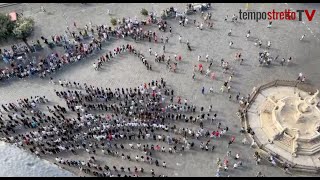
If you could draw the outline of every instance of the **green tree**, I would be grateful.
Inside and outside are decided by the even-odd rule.
[[[112,25],[114,26],[117,25],[117,20],[115,18],[111,18],[111,20],[110,20]]]
[[[145,16],[149,15],[148,14],[148,11],[144,8],[142,8],[140,13]]]
[[[29,49],[31,49],[31,48],[27,41],[27,37],[32,33],[35,22],[34,21],[32,18],[22,18],[17,21],[13,30],[13,33],[16,38],[21,39],[22,39]]]
[[[11,35],[14,28],[14,24],[10,19],[10,17],[4,14],[0,13],[0,39],[5,39]]]
[[[17,20],[16,24],[13,30],[13,33],[15,37],[21,39],[25,39],[32,33],[34,25],[34,20],[31,18],[24,18]]]

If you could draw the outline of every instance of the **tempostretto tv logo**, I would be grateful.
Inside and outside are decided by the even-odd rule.
[[[254,20],[257,22],[260,20],[271,20],[269,21],[276,20],[295,20],[298,18],[299,21],[302,21],[304,16],[309,20],[307,21],[312,21],[315,15],[316,11],[317,10],[310,10],[312,11],[306,10],[301,10],[291,11],[290,9],[286,9],[283,11],[276,11],[273,9],[272,11],[266,12],[246,11],[242,11],[240,8],[239,12],[239,16],[240,20]]]

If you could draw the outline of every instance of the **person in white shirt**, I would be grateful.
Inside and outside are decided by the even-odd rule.
[[[300,39],[300,41],[302,41],[306,35],[307,34],[303,34]]]
[[[229,43],[229,47],[231,48],[233,44],[233,42],[231,40]]]
[[[98,70],[98,67],[96,63],[93,63],[93,66],[94,70]]]
[[[301,80],[301,79],[303,75],[303,74],[304,73],[300,72],[297,80]]]
[[[236,163],[234,163],[233,167],[235,170],[238,166],[238,164]]]

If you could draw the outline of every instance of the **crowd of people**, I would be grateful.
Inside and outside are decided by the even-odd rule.
[[[97,63],[93,63],[93,66],[95,70],[99,70],[103,64],[104,63],[110,61],[115,57],[126,52],[127,52],[130,54],[132,54],[138,57],[148,70],[152,70],[152,68],[151,64],[149,64],[145,57],[141,52],[141,51],[136,50],[132,45],[128,44],[127,45],[123,45],[118,47],[113,50],[113,53],[110,51],[104,56],[99,57],[99,58]]]
[[[114,27],[103,25],[97,25],[95,29],[90,21],[90,26],[86,25],[83,29],[78,28],[76,22],[74,22],[74,27],[78,29],[77,32],[68,27],[64,34],[64,35],[51,35],[51,41],[41,35],[42,42],[52,48],[52,44],[56,46],[62,46],[64,51],[60,52],[57,50],[46,56],[25,63],[21,61],[18,61],[13,51],[5,49],[0,51],[0,59],[4,58],[9,66],[0,69],[0,80],[10,79],[16,77],[22,79],[36,74],[43,78],[52,73],[60,69],[67,64],[79,61],[93,54],[95,54],[101,50],[103,42],[110,41],[114,38],[116,39],[130,37],[136,41],[141,40],[145,40],[157,42],[158,41],[158,37],[155,32],[143,30],[144,25],[143,21],[139,22],[135,17],[135,20],[128,18],[118,19],[118,26]],[[152,68],[141,54],[138,54],[147,68],[151,70]],[[42,47],[40,40],[31,43]],[[31,50],[27,50],[25,54],[31,53]],[[166,25],[167,21],[162,21],[160,22]],[[97,64],[94,68],[98,68]]]
[[[15,144],[20,147],[24,147],[39,156],[56,156],[64,152],[70,152],[76,155],[84,151],[92,156],[91,161],[101,152],[104,156],[112,155],[127,160],[135,159],[131,153],[127,154],[121,153],[121,149],[135,150],[134,141],[149,140],[152,144],[143,144],[137,143],[136,147],[143,152],[144,156],[136,155],[135,160],[159,166],[161,160],[153,156],[157,151],[164,153],[174,153],[187,151],[191,149],[197,150],[196,144],[200,145],[198,149],[214,151],[215,145],[209,140],[215,138],[228,137],[228,127],[222,127],[221,122],[216,122],[217,113],[212,114],[212,106],[205,112],[204,107],[198,107],[189,103],[187,99],[182,102],[181,97],[176,95],[173,90],[168,88],[165,81],[161,79],[146,83],[134,88],[118,88],[114,90],[65,80],[51,81],[53,83],[66,89],[62,91],[54,90],[57,96],[65,100],[67,107],[56,105],[52,107],[47,106],[47,111],[41,111],[41,106],[45,105],[50,101],[45,97],[33,97],[19,100],[15,103],[3,104],[1,111],[1,133],[5,141]],[[58,162],[73,167],[77,167],[84,172],[97,176],[121,176],[117,169],[111,170],[93,162],[87,162],[56,158]],[[198,124],[198,128],[178,127],[174,124],[175,120],[187,123]],[[217,130],[211,132],[203,126],[206,121],[217,124]],[[235,137],[231,136],[228,147],[234,142]],[[166,168],[166,163],[162,160],[162,167]],[[69,90],[73,87],[77,90]],[[125,141],[129,141],[128,146]]]

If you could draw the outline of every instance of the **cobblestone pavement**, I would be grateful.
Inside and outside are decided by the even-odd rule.
[[[176,93],[197,105],[207,107],[212,104],[214,109],[218,114],[218,120],[229,127],[231,134],[236,136],[236,143],[230,148],[233,154],[239,153],[244,164],[242,169],[230,169],[228,173],[222,173],[223,176],[255,176],[258,170],[267,176],[288,176],[280,168],[272,167],[267,161],[256,167],[253,156],[254,150],[241,143],[242,138],[239,132],[240,126],[236,113],[238,106],[234,99],[237,92],[245,96],[251,92],[252,88],[275,79],[296,79],[300,71],[306,75],[308,82],[320,88],[319,70],[320,66],[319,55],[320,44],[316,37],[320,37],[317,23],[319,19],[319,6],[313,6],[318,10],[314,22],[303,22],[274,21],[271,29],[267,28],[268,21],[240,21],[236,24],[224,21],[224,16],[229,15],[229,19],[234,14],[238,15],[238,11],[245,8],[245,4],[221,4],[212,4],[213,8],[211,10],[215,29],[211,30],[205,28],[202,32],[191,23],[185,27],[179,27],[178,21],[172,20],[167,21],[173,30],[172,34],[156,31],[169,37],[166,55],[173,57],[175,53],[182,55],[183,60],[178,65],[178,73],[168,72],[164,64],[155,63],[152,57],[148,55],[149,46],[160,55],[162,51],[162,45],[145,42],[136,43],[129,42],[145,53],[147,58],[151,63],[154,71],[147,71],[138,58],[128,55],[123,55],[113,62],[105,64],[101,71],[94,71],[92,67],[93,60],[98,58],[88,59],[63,69],[53,76],[56,79],[68,79],[99,86],[112,87],[133,87],[148,81],[162,77],[175,89]],[[180,11],[184,10],[185,4],[121,4],[111,3],[109,4],[41,4],[47,9],[46,13],[40,12],[40,4],[20,4],[0,9],[7,12],[14,10],[35,18],[36,23],[35,34],[29,39],[38,39],[41,35],[48,37],[53,34],[64,32],[67,25],[71,27],[74,21],[80,26],[88,25],[90,20],[95,24],[110,24],[110,16],[106,13],[109,8],[113,17],[122,18],[123,16],[141,19],[140,9],[143,7],[150,11],[152,7],[159,15],[162,9],[174,6]],[[218,157],[222,158],[226,156],[227,146],[227,140],[220,139],[214,142],[217,148],[214,152],[195,152],[187,153],[182,156],[158,155],[167,162],[168,169],[162,171],[169,176],[214,176],[216,169],[215,161]],[[25,80],[16,80],[0,84],[0,103],[14,101],[19,98],[38,95],[44,95],[56,102],[61,102],[55,95],[53,91],[54,87],[45,80],[37,78]],[[281,66],[276,63],[270,67],[258,67],[258,52],[264,51],[254,45],[253,41],[247,41],[245,37],[246,33],[250,28],[252,37],[262,39],[264,46],[269,39],[272,43],[270,52],[273,57],[279,55],[279,59],[293,57],[292,63],[287,66]],[[213,70],[217,75],[217,80],[213,81],[206,77],[196,74],[196,81],[191,80],[193,65],[197,63],[197,55],[204,57],[207,53],[214,59]],[[219,92],[220,87],[229,75],[223,74],[219,66],[221,57],[230,62],[235,72],[231,85],[232,102],[228,100],[228,94]],[[257,11],[282,10],[291,6],[296,9],[302,8],[306,5],[300,4],[296,5],[277,3],[275,4],[251,4],[251,8]],[[233,60],[236,52],[241,52],[245,60],[241,66]],[[120,40],[102,48],[107,50],[129,41]],[[122,165],[127,163],[111,158],[110,161],[115,164]],[[194,50],[188,51],[185,44],[187,38]],[[298,41],[302,34],[307,34],[305,42]],[[190,19],[200,20],[200,15],[191,15]],[[228,44],[231,39],[234,43],[234,48],[229,48]],[[201,89],[204,85],[206,91],[205,95],[201,95]],[[208,89],[213,86],[214,94],[207,93]],[[227,33],[231,28],[233,36],[229,37]],[[179,43],[178,38],[181,34],[183,43]],[[3,47],[9,43],[2,43]],[[308,27],[313,31],[312,35]],[[206,68],[207,63],[203,62]],[[215,125],[211,125],[214,130]]]

